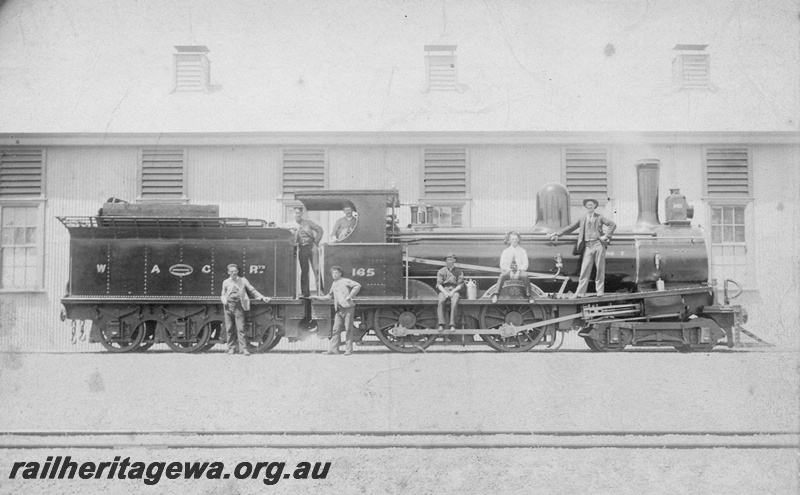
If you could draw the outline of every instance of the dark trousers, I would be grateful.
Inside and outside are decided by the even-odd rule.
[[[502,288],[505,282],[511,278],[511,271],[503,271],[498,279],[497,286],[497,294],[499,295]],[[526,297],[531,297],[531,286],[530,281],[528,275],[523,272],[520,274],[519,279],[523,281],[526,293]]]
[[[238,341],[239,351],[246,350],[246,345],[244,331],[245,319],[244,310],[240,301],[235,303],[228,303],[225,308],[224,317],[227,339],[228,349],[236,350],[236,342]],[[233,327],[236,326],[236,332],[234,335]]]
[[[300,275],[301,295],[306,297],[310,296],[309,279],[309,273],[310,265],[313,269],[313,251],[316,246],[312,243],[304,246],[300,245],[298,248],[298,258],[300,265]]]

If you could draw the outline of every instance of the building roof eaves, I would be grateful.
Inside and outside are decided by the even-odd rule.
[[[455,145],[508,144],[551,145],[594,144],[800,144],[800,132],[778,131],[721,132],[717,131],[677,132],[661,131],[637,132],[558,132],[536,131],[501,132],[461,131],[435,132],[390,132],[207,132],[165,133],[0,133],[0,146],[218,146],[223,145],[268,146],[323,145],[327,146],[350,145],[368,146],[375,145],[431,145],[440,144]]]

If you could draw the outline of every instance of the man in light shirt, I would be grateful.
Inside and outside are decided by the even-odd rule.
[[[221,299],[224,306],[224,319],[227,336],[228,354],[234,354],[236,349],[236,342],[238,341],[239,352],[248,357],[250,354],[246,347],[244,332],[245,317],[243,312],[250,310],[250,293],[256,299],[266,302],[271,300],[260,294],[249,282],[246,278],[238,276],[238,265],[229,263],[228,267],[229,278],[223,281]],[[236,334],[232,333],[234,325],[236,329]]]
[[[500,264],[501,273],[496,286],[496,291],[492,298],[492,302],[496,304],[500,292],[505,282],[510,279],[518,279],[523,281],[525,290],[525,296],[532,303],[533,301],[530,281],[528,275],[525,273],[529,265],[528,256],[526,250],[519,245],[521,241],[521,237],[516,231],[510,231],[506,236],[505,243],[510,245],[501,253]]]
[[[588,213],[572,224],[554,233],[549,238],[556,242],[559,236],[579,229],[575,250],[583,256],[580,273],[578,286],[575,297],[585,297],[593,265],[597,267],[595,283],[597,296],[602,296],[604,292],[605,270],[605,259],[606,249],[616,228],[616,223],[595,212],[599,204],[597,200],[589,198],[582,202]],[[604,225],[609,229],[604,233]]]
[[[342,277],[342,268],[336,265],[330,269],[333,280],[329,293],[325,295],[312,297],[317,300],[328,300],[333,299],[335,314],[329,349],[323,354],[330,355],[338,355],[341,341],[341,334],[344,330],[346,341],[344,356],[352,355],[354,335],[353,319],[355,312],[355,303],[353,299],[362,288],[358,282]]]

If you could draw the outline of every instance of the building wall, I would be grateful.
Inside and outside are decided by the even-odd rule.
[[[109,196],[133,200],[137,194],[139,149],[135,146],[48,146],[46,156],[46,197],[44,235],[44,291],[35,293],[0,293],[0,349],[71,349],[69,326],[59,320],[60,300],[68,277],[68,233],[55,216],[92,216]],[[734,302],[743,304],[751,315],[749,329],[781,344],[796,344],[800,320],[796,302],[800,300],[798,252],[798,208],[800,148],[796,145],[764,144],[751,146],[753,186],[753,198],[748,210],[748,253],[752,276],[745,283],[745,294]],[[535,193],[544,183],[562,180],[563,144],[468,145],[468,197],[472,227],[496,227],[531,226],[535,221]],[[285,200],[282,196],[282,146],[274,145],[186,146],[187,194],[192,204],[219,204],[221,215],[257,218],[282,222]],[[696,209],[695,224],[706,227],[709,215],[702,184],[704,146],[697,144],[651,145],[643,142],[609,144],[609,201],[603,211],[620,225],[632,225],[637,219],[636,174],[634,164],[643,157],[661,160],[659,211],[663,221],[663,201],[672,187],[679,187]],[[421,199],[422,146],[412,145],[326,145],[327,187],[338,189],[375,189],[397,187],[403,203],[414,203]],[[316,216],[328,232],[339,214]],[[409,221],[406,207],[400,220],[402,225]],[[573,208],[573,219],[584,210],[578,205]],[[92,348],[83,343],[78,349]]]

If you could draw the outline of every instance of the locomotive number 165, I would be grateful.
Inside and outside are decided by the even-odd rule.
[[[360,267],[362,268],[353,268],[352,271],[352,276],[367,277],[371,277],[375,276],[375,269],[373,268],[366,268]]]

